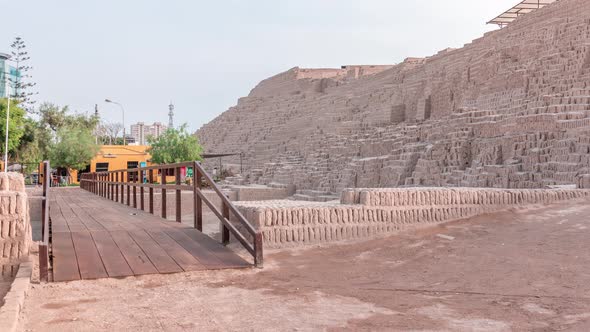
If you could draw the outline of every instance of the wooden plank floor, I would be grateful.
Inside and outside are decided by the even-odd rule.
[[[52,235],[51,244],[51,252],[53,259],[53,281],[60,281],[133,276],[140,275],[214,269],[245,268],[252,265],[221,244],[191,227],[172,221],[165,220],[146,212],[99,197],[81,189],[53,188],[50,194],[50,215]]]

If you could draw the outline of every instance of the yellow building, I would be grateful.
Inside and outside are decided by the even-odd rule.
[[[148,146],[112,145],[103,145],[95,157],[91,161],[87,169],[82,171],[81,173],[88,172],[96,172],[122,170],[132,168],[150,166],[151,155],[147,151],[149,147]],[[79,178],[77,170],[71,170],[70,173],[72,183],[79,183]]]
[[[55,173],[52,176],[52,186],[56,186],[61,183],[79,184],[80,179],[79,174],[89,172],[99,172],[120,170],[131,169],[141,167],[151,166],[151,155],[147,152],[150,147],[144,146],[102,145],[96,156],[91,160],[90,165],[80,172],[70,169],[69,172],[63,168],[57,168]],[[166,173],[166,182],[171,183],[175,181],[174,170],[168,170]],[[154,173],[155,181],[160,182],[161,175],[159,171],[156,175]],[[182,169],[182,175],[186,174],[186,170]],[[41,171],[40,177],[41,181],[44,175]]]

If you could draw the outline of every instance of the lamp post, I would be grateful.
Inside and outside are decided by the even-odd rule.
[[[109,99],[105,99],[105,102],[110,103],[116,104],[117,105],[121,108],[122,112],[123,130],[123,145],[126,145],[126,140],[125,115],[124,107],[120,103],[113,101]]]
[[[7,111],[6,120],[5,137],[5,141],[4,162],[4,170],[5,174],[7,172],[8,162],[8,148],[9,128],[10,104],[10,84],[6,84],[7,94]]]
[[[7,112],[6,116],[5,139],[4,163],[4,172],[7,172],[8,164],[8,149],[9,127],[10,107],[11,101],[10,80],[7,76],[10,72],[2,72],[3,75],[0,75],[0,77],[4,76],[3,77],[5,81],[7,100]],[[10,61],[10,56],[4,53],[0,53],[0,59],[3,60]],[[4,66],[0,68],[2,70],[4,70]],[[2,81],[0,84],[4,84]]]

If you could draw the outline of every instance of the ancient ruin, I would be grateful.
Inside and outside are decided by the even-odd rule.
[[[9,279],[15,276],[21,263],[28,260],[29,250],[31,243],[31,226],[30,222],[28,196],[25,191],[24,180],[21,174],[13,173],[0,173],[0,281],[2,278]]]
[[[505,28],[490,32],[459,49],[447,49],[427,58],[409,58],[396,66],[344,66],[340,69],[292,69],[263,81],[233,107],[200,129],[197,134],[208,152],[243,152],[244,175],[237,182],[244,183],[295,185],[297,190],[312,190],[329,193],[338,193],[347,188],[416,186],[480,187],[530,189],[558,185],[590,189],[590,18],[590,2],[585,0],[561,0],[520,18]],[[237,158],[227,158],[228,163],[240,164]]]

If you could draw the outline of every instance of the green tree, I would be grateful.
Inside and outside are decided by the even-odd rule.
[[[44,159],[47,155],[45,150],[46,146],[40,143],[45,141],[42,134],[42,129],[40,127],[38,122],[31,118],[25,118],[23,122],[24,124],[24,133],[20,140],[19,145],[15,152],[15,160],[24,163],[32,164],[37,163]]]
[[[60,129],[66,127],[80,127],[93,131],[99,123],[99,119],[96,115],[88,116],[81,114],[72,114],[67,106],[61,108],[51,103],[44,103],[39,107],[40,123],[54,132],[56,132]]]
[[[31,163],[40,161],[49,158],[49,152],[53,144],[55,144],[57,135],[59,131],[65,128],[79,128],[91,131],[95,128],[98,123],[98,117],[94,116],[88,116],[81,114],[72,114],[67,106],[62,108],[50,103],[43,103],[38,107],[39,121],[31,118],[26,118],[24,122],[24,135],[21,140],[18,150],[18,160]]]
[[[19,107],[17,101],[11,100],[9,122],[9,127],[8,148],[9,154],[13,155],[16,149],[19,147],[21,138],[24,133],[25,111]],[[3,155],[5,146],[6,128],[7,103],[7,99],[0,99],[0,142],[2,142],[1,150]]]
[[[32,98],[36,93],[29,91],[37,84],[31,81],[32,77],[29,72],[33,68],[27,64],[30,59],[26,47],[24,40],[20,37],[16,37],[11,45],[12,51],[11,50],[12,60],[16,65],[17,77],[15,81],[11,82],[14,89],[12,97],[19,101],[23,108],[31,112],[33,111],[33,106],[35,102]]]
[[[158,164],[164,164],[198,160],[202,160],[201,156],[203,149],[199,142],[197,137],[191,134],[187,130],[187,125],[185,124],[178,129],[168,128],[166,132],[157,138],[149,137],[148,141],[151,146],[148,151],[152,157],[152,162]]]
[[[95,143],[95,139],[92,135],[91,131],[86,128],[75,126],[68,126],[58,130],[55,144],[50,149],[49,154],[52,166],[62,167],[67,169],[69,175],[69,169],[81,170],[87,167],[91,160],[99,150],[99,146]]]

